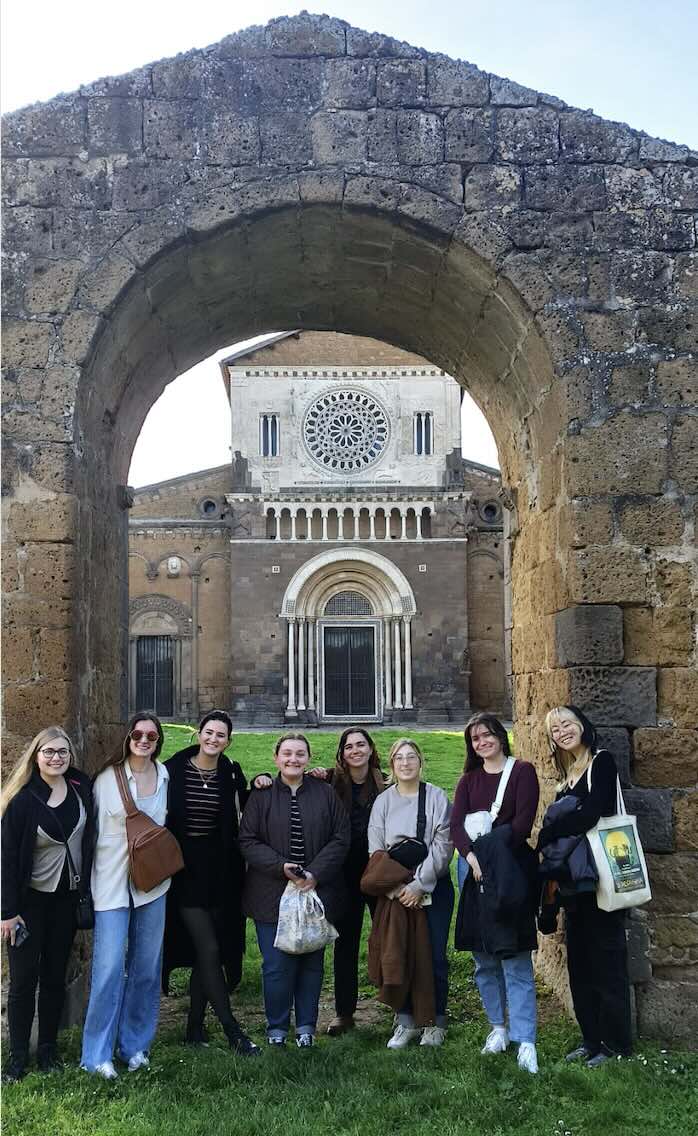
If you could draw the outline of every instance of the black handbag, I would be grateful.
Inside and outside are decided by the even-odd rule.
[[[90,930],[94,928],[95,922],[94,903],[89,889],[82,886],[81,874],[77,872],[63,826],[53,810],[50,810],[54,820],[62,836],[67,855],[70,877],[70,890],[77,892],[77,901],[75,907],[75,917],[77,930]],[[35,793],[31,793],[45,808],[51,808]]]
[[[397,842],[388,849],[388,855],[406,869],[414,871],[428,856],[428,848],[424,840],[426,828],[426,786],[425,782],[420,782],[418,794],[418,807],[416,837],[406,837]]]

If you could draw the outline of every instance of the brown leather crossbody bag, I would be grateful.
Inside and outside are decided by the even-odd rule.
[[[158,824],[136,807],[128,784],[123,765],[116,765],[114,769],[118,787],[126,813],[126,828],[128,845],[130,878],[137,889],[144,892],[151,890],[184,868],[184,862],[179,842],[168,829]]]

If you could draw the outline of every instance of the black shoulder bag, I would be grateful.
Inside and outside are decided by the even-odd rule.
[[[77,891],[77,902],[75,908],[75,917],[77,930],[90,930],[94,928],[95,922],[95,916],[93,900],[89,888],[81,887],[81,875],[77,872],[66,836],[62,825],[54,810],[50,809],[53,819],[61,834],[66,851],[70,876],[70,891]],[[32,792],[37,801],[46,808],[51,809],[36,793]],[[75,793],[80,803],[79,794]]]
[[[416,837],[406,837],[397,842],[388,849],[389,856],[408,870],[414,870],[425,860],[428,854],[428,848],[424,840],[426,828],[426,785],[423,781],[419,783]]]

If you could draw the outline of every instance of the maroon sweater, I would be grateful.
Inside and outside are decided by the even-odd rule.
[[[514,846],[523,844],[530,834],[537,811],[539,796],[539,783],[533,764],[517,760],[511,773],[497,820],[495,825],[510,824],[512,828]],[[463,775],[459,781],[456,789],[450,825],[451,838],[459,853],[465,857],[472,849],[472,844],[464,828],[464,820],[468,813],[490,810],[496,796],[501,774],[488,774],[481,768]]]

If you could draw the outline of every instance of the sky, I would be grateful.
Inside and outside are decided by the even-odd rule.
[[[698,41],[698,0],[400,0],[324,0],[317,7],[354,25],[474,63],[481,68],[561,98],[575,107],[590,108],[607,119],[622,121],[649,134],[698,147],[698,69],[695,63],[695,46]],[[240,0],[234,5],[207,0],[124,0],[108,6],[89,0],[4,0],[1,12],[1,99],[4,112],[67,92],[99,77],[122,73],[183,51],[211,44],[240,29],[299,11],[299,6],[259,0]],[[173,382],[151,410],[134,453],[130,479],[134,486],[225,462],[229,456],[228,414],[219,369],[214,357]],[[465,403],[464,452],[474,460],[497,465],[494,442],[477,408]],[[182,468],[179,453],[187,453],[187,468]],[[216,358],[230,352],[230,344]]]

